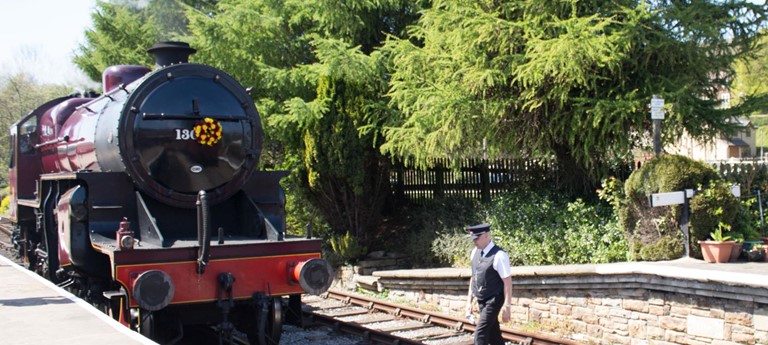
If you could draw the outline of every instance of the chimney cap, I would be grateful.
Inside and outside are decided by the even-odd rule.
[[[151,48],[147,49],[147,52],[154,53],[163,50],[170,49],[184,51],[189,53],[190,55],[196,53],[196,49],[191,48],[189,44],[185,42],[175,41],[162,41],[164,42],[159,42],[153,45]]]
[[[169,41],[157,43],[147,50],[147,52],[155,56],[157,65],[161,66],[165,66],[176,63],[187,63],[189,55],[196,53],[196,49],[191,48],[189,44],[185,42]]]

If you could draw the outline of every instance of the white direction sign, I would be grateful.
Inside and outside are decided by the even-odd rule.
[[[656,119],[663,120],[664,118],[664,99],[660,98],[656,98],[655,96],[651,100],[651,119]]]
[[[672,205],[683,204],[686,192],[681,191],[676,192],[656,193],[651,195],[651,206],[654,207]]]

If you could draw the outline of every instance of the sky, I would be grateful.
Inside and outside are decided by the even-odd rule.
[[[91,14],[95,8],[96,0],[0,0],[0,52],[0,75],[9,75],[23,71],[33,76],[39,83],[64,84],[75,86],[81,86],[88,83],[88,79],[75,66],[71,61],[77,46],[85,42],[84,31],[91,26]]]

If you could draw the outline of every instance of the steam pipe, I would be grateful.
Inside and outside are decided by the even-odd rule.
[[[196,202],[197,214],[199,255],[197,260],[198,264],[198,274],[203,274],[208,263],[209,258],[211,233],[210,226],[210,216],[206,191],[202,190],[198,194],[197,200]]]

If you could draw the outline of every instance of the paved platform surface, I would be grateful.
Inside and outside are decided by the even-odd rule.
[[[0,344],[29,345],[51,344],[64,345],[104,344],[117,345],[157,344],[120,324],[82,300],[31,272],[0,256],[0,309]]]
[[[564,265],[542,266],[520,266],[512,267],[513,278],[517,276],[589,275],[594,274],[644,274],[683,279],[703,280],[758,287],[768,287],[768,262],[707,263],[702,260],[690,258],[682,258],[677,260],[653,262],[628,262],[605,264]],[[434,269],[422,269],[383,271],[374,272],[372,276],[383,278],[401,278],[405,279],[422,278],[440,279],[461,278],[470,278],[471,272],[470,268],[438,268]]]

